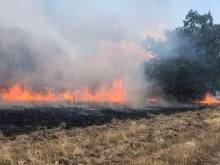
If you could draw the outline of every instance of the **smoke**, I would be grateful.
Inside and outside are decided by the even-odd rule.
[[[142,63],[152,57],[151,53],[146,53],[140,46],[144,36],[150,35],[163,39],[163,30],[169,26],[159,21],[158,15],[152,18],[153,11],[130,13],[124,10],[124,14],[117,15],[119,11],[117,6],[113,6],[109,8],[105,6],[106,13],[102,10],[95,12],[94,4],[86,1],[67,1],[65,8],[71,7],[67,11],[62,7],[63,3],[57,4],[51,1],[46,2],[41,0],[37,1],[32,0],[14,1],[10,0],[6,1],[0,0],[0,88],[7,88],[17,83],[24,85],[31,86],[34,90],[41,91],[47,86],[59,91],[67,89],[72,90],[88,85],[91,89],[95,89],[99,84],[111,84],[114,79],[122,79],[128,87],[128,99],[133,102],[145,98],[146,85],[143,81],[142,69],[140,67]],[[160,1],[155,2],[149,1],[156,8],[161,9],[162,13],[168,15],[165,9],[167,6],[164,2]],[[137,10],[141,5],[132,1],[128,3],[128,9],[129,11],[134,3]],[[161,23],[155,31],[154,28],[147,26],[149,23],[157,25]],[[132,19],[135,26],[129,28],[130,24],[129,17]],[[145,17],[147,22],[141,25],[136,21],[143,21]],[[116,14],[111,13],[115,7]],[[150,15],[146,18],[146,13]],[[123,2],[119,2],[119,6]],[[124,16],[128,14],[128,18]],[[100,5],[103,4],[99,1]]]

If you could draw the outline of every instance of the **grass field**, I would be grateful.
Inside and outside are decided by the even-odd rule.
[[[120,120],[114,119],[109,123],[101,125],[95,125],[82,128],[77,128],[65,129],[65,124],[59,127],[54,129],[35,131],[28,134],[12,135],[7,137],[0,133],[0,165],[50,165],[61,164],[65,165],[76,164],[106,164],[149,165],[180,165],[203,164],[209,165],[220,164],[220,106],[214,106],[208,107],[202,110],[197,110],[177,113],[169,115],[149,115],[150,118]]]

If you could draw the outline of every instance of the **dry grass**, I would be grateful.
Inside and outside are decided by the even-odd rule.
[[[48,165],[63,164],[67,165],[74,164],[113,164],[158,165],[178,165],[201,164],[219,164],[220,142],[220,106],[198,111],[180,113],[168,116],[162,115],[152,116],[152,119],[144,119],[121,121],[114,119],[111,123],[100,126],[92,126],[84,128],[74,128],[70,130],[47,130],[37,131],[27,135],[20,135],[13,139],[5,138],[0,132],[0,165]]]
[[[213,112],[207,120],[206,118],[206,123],[210,124],[219,125],[220,127],[220,112],[214,112],[214,114]]]

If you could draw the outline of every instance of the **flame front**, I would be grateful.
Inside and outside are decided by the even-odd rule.
[[[2,96],[4,100],[17,101],[34,101],[32,100],[39,101],[49,101],[56,100],[56,97],[54,93],[49,88],[45,89],[47,90],[45,95],[41,92],[35,94],[28,90],[27,87],[22,88],[20,85],[16,84],[8,89],[9,90],[3,89]]]
[[[122,80],[114,80],[111,86],[108,88],[102,84],[96,91],[92,92],[90,91],[88,86],[84,86],[74,91],[67,91],[59,93],[55,92],[51,89],[49,88],[45,88],[45,92],[37,92],[39,93],[34,92],[29,88],[27,86],[23,87],[19,86],[21,85],[16,84],[11,87],[7,89],[3,89],[1,93],[2,95],[2,99],[6,101],[48,101],[46,102],[53,101],[64,101],[85,102],[97,102],[118,103],[126,103],[127,101],[127,92]],[[219,104],[220,100],[217,99],[211,96],[208,92],[204,100],[196,101],[192,101],[192,102],[200,104]],[[158,102],[158,98],[154,97],[152,97],[147,99],[148,102]]]
[[[122,80],[114,80],[111,87],[108,89],[104,88],[102,89],[101,87],[93,93],[89,91],[89,87],[88,86],[82,87],[72,92],[73,91],[66,91],[62,93],[57,93],[48,88],[46,88],[46,92],[44,94],[43,92],[35,93],[30,90],[26,87],[22,88],[21,86],[17,84],[13,86],[8,89],[3,89],[2,94],[2,96],[3,100],[14,101],[58,101],[67,100],[81,102],[107,102],[122,103],[126,102],[126,99],[127,93]]]
[[[193,101],[193,102],[201,104],[219,104],[220,102],[220,100],[218,100],[211,96],[210,93],[206,93],[206,96],[204,100],[198,101]]]

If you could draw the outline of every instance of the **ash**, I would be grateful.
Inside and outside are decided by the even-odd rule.
[[[130,105],[99,103],[74,103],[68,104],[56,103],[39,103],[34,102],[30,103],[5,104],[0,106],[0,130],[7,136],[15,134],[28,133],[41,129],[49,129],[58,128],[61,126],[67,129],[74,127],[84,127],[94,125],[99,125],[109,123],[114,119],[125,120],[132,119],[145,118],[149,118],[151,114],[165,114],[167,115],[179,112],[197,110],[202,109],[208,105],[194,104],[184,104],[152,103],[140,106],[141,105]]]

